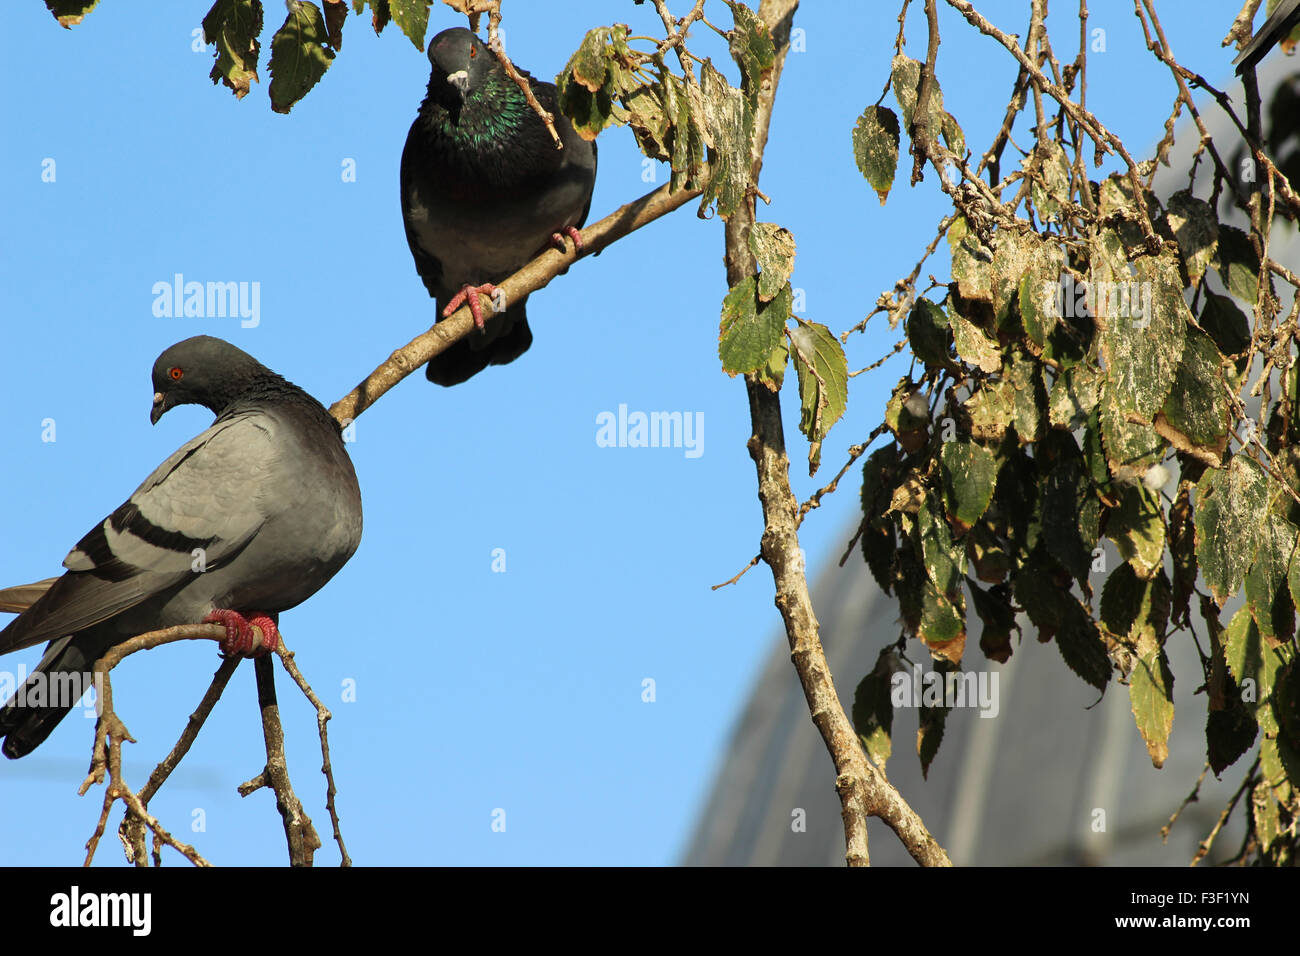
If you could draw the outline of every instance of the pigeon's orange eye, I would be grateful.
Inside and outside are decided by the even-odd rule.
[[[179,381],[183,376],[183,370],[179,367],[172,367],[169,371],[170,378],[175,381]]]
[[[477,54],[477,50],[476,47],[471,47],[470,54],[470,58],[475,58]]]

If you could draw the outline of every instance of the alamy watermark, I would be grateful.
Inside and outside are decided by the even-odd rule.
[[[21,664],[17,674],[0,670],[0,699],[20,708],[43,708],[47,707],[72,708],[80,704],[84,707],[86,717],[98,717],[102,708],[103,673],[49,673],[38,671],[29,676]]]
[[[666,448],[684,448],[685,458],[700,458],[704,450],[704,412],[628,411],[627,404],[619,403],[617,412],[603,411],[596,415],[596,444],[600,447],[634,448],[639,447]]]
[[[1135,328],[1147,328],[1153,313],[1153,296],[1151,282],[1102,280],[1078,281],[1068,272],[1063,274],[1058,282],[1046,282],[1042,288],[1042,303],[1047,312],[1059,318],[1098,317],[1109,319],[1123,318],[1132,319]]]
[[[155,317],[166,318],[176,317],[211,318],[238,317],[242,328],[256,328],[260,323],[260,281],[210,281],[206,282],[186,281],[182,273],[175,273],[171,282],[163,280],[154,283],[151,290],[154,297],[152,312]]]
[[[993,718],[999,714],[998,687],[999,673],[995,671],[959,672],[921,671],[920,667],[915,667],[910,675],[904,671],[895,672],[891,679],[890,699],[894,708],[920,707],[979,708],[981,718]]]

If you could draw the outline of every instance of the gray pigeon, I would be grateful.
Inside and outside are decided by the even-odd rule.
[[[323,586],[355,552],[361,537],[362,515],[358,483],[336,423],[315,399],[225,340],[198,335],[166,349],[154,365],[152,423],[175,405],[202,404],[218,416],[212,426],[176,451],[152,473],[120,507],[87,534],[64,559],[65,575],[52,581],[1,592],[12,606],[35,600],[0,632],[0,654],[50,642],[37,668],[0,712],[3,753],[10,758],[25,756],[44,740],[91,683],[91,665],[113,646],[137,634],[179,624],[218,622],[227,626],[224,654],[248,654],[253,646],[252,624],[263,629],[262,654],[278,643],[277,614],[300,604]]]
[[[490,364],[508,364],[528,349],[532,339],[525,312],[526,297],[506,304],[505,312],[485,328],[480,294],[494,296],[498,284],[554,242],[563,250],[566,234],[580,248],[577,228],[587,221],[597,164],[595,143],[582,139],[558,110],[555,85],[527,77],[535,97],[553,116],[564,147],[557,149],[548,129],[488,47],[469,29],[456,28],[443,31],[430,40],[428,55],[432,68],[427,94],[410,129],[401,158],[401,202],[407,239],[418,272],[437,305],[439,321],[468,301],[480,330],[430,360],[425,373],[430,380],[446,387],[463,382]]]
[[[1234,60],[1238,74],[1258,63],[1273,47],[1287,36],[1300,22],[1300,0],[1279,0],[1260,29]]]

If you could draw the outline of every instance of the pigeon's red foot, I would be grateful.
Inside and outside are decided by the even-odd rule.
[[[574,242],[575,253],[581,251],[583,247],[583,242],[579,231],[576,227],[568,226],[561,232],[552,233],[551,241],[561,253],[567,252],[567,247],[563,238],[567,235]]]
[[[246,617],[238,612],[225,609],[215,609],[203,619],[203,623],[215,623],[224,625],[227,637],[218,644],[223,656],[261,657],[274,651],[279,644],[280,636],[275,622],[266,614],[257,612]],[[261,639],[259,643],[254,627],[261,630]]]
[[[465,284],[443,310],[443,316],[448,317],[468,301],[469,306],[475,322],[480,331],[484,328],[483,311],[479,296],[487,296],[495,312],[495,297],[498,292],[498,288],[489,282],[477,286]]]

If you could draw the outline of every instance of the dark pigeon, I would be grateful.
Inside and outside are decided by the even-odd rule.
[[[1300,24],[1300,0],[1280,0],[1260,29],[1246,46],[1241,51],[1234,61],[1238,74],[1256,64],[1278,43],[1291,33],[1294,28]]]
[[[357,479],[336,423],[316,400],[239,349],[217,338],[197,335],[167,349],[154,364],[152,423],[177,404],[196,403],[218,416],[212,426],[177,450],[141,484],[125,503],[84,537],[62,562],[68,571],[59,578],[1,592],[10,606],[31,605],[0,632],[0,654],[50,642],[35,672],[0,712],[4,755],[22,757],[42,743],[91,682],[91,665],[111,647],[135,635],[168,626],[213,621],[227,626],[223,653],[248,654],[253,647],[253,624],[263,630],[262,654],[278,643],[277,614],[301,603],[322,587],[355,552],[361,537],[362,513]]]
[[[439,321],[468,301],[480,330],[431,359],[425,371],[429,380],[445,386],[461,383],[491,364],[508,364],[528,349],[533,339],[525,315],[526,296],[507,306],[485,329],[479,293],[494,296],[498,284],[554,242],[563,250],[566,234],[581,248],[577,230],[587,221],[596,172],[596,145],[581,138],[558,110],[556,88],[523,72],[539,102],[553,115],[564,149],[557,149],[548,129],[488,47],[470,30],[458,28],[443,31],[430,40],[428,55],[432,68],[426,96],[407,138],[401,161],[401,202],[407,239],[419,273],[430,295],[436,299]]]

